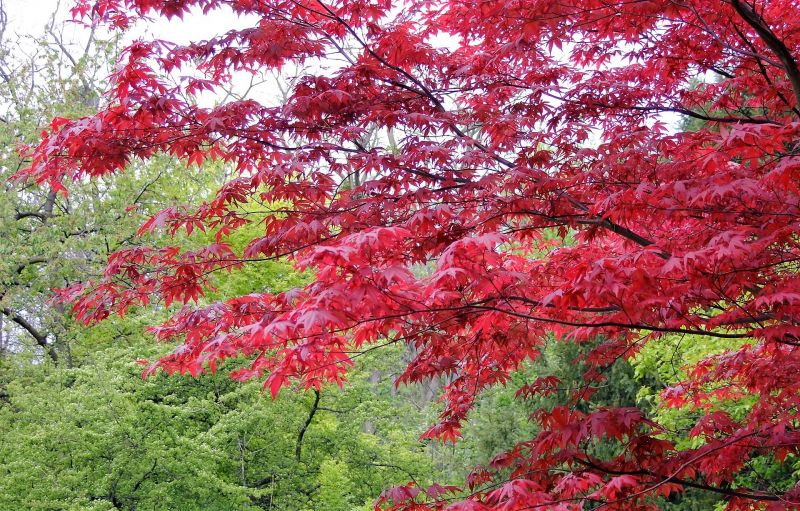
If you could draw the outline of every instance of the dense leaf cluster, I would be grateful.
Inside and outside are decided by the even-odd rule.
[[[211,199],[163,208],[139,230],[152,240],[113,253],[103,274],[61,293],[86,324],[152,304],[187,304],[154,330],[160,339],[180,341],[179,348],[150,365],[145,373],[211,373],[226,360],[246,356],[250,363],[232,373],[238,379],[262,378],[272,396],[296,382],[309,391],[342,382],[360,351],[402,343],[413,353],[398,382],[443,381],[444,411],[423,438],[457,440],[481,390],[509,383],[513,372],[539,359],[550,342],[592,343],[581,355],[584,381],[558,403],[533,413],[538,429],[457,488],[410,484],[385,492],[378,505],[398,510],[648,509],[688,488],[722,496],[728,510],[798,508],[800,486],[767,484],[755,475],[759,465],[796,455],[800,442],[796,411],[800,404],[799,239],[800,17],[795,0],[521,1],[133,0],[83,0],[73,10],[79,18],[124,29],[143,16],[183,17],[189,13],[235,12],[252,26],[193,36],[190,43],[140,39],[126,48],[97,113],[76,119],[56,118],[42,141],[29,147],[30,165],[19,174],[62,192],[70,181],[106,176],[165,154],[202,169],[217,162],[233,171]],[[657,412],[627,403],[585,407],[619,359],[630,359],[647,346],[669,345],[673,335],[719,340],[722,348],[692,362],[662,393],[663,405],[687,411],[684,431],[670,431]],[[291,290],[259,288],[207,299],[217,274],[286,258],[311,280]],[[280,102],[229,94],[211,107],[200,99],[234,88],[242,73],[292,71]],[[526,396],[555,395],[560,379],[543,373],[521,391]],[[662,118],[672,112],[706,122],[694,131],[669,129]],[[197,246],[168,242],[164,236],[200,233]],[[244,247],[230,240],[246,232]]]

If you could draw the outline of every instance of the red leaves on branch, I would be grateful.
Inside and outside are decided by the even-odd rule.
[[[227,9],[254,21],[251,28],[199,35],[188,45],[139,40],[125,51],[109,86],[106,107],[91,118],[54,120],[21,176],[63,189],[62,181],[122,171],[130,162],[165,153],[192,166],[219,159],[235,173],[208,203],[164,209],[142,226],[142,233],[214,232],[217,242],[199,250],[135,247],[114,254],[102,278],[64,291],[80,320],[90,323],[154,300],[189,304],[154,331],[159,338],[181,340],[179,349],[147,369],[196,374],[231,356],[247,355],[253,362],[234,377],[262,377],[273,396],[292,380],[310,387],[343,379],[353,351],[386,342],[406,342],[414,353],[400,383],[447,375],[442,417],[425,436],[455,440],[479,390],[502,383],[527,359],[535,359],[547,338],[604,341],[586,356],[588,381],[599,381],[610,364],[671,332],[729,341],[728,349],[689,368],[689,378],[664,391],[666,406],[693,406],[701,417],[691,432],[704,443],[696,449],[679,449],[664,440],[658,425],[633,409],[600,409],[584,414],[567,405],[536,413],[543,432],[469,478],[470,493],[458,500],[449,492],[402,487],[386,492],[379,503],[397,509],[585,509],[586,502],[603,502],[606,509],[650,509],[653,497],[692,487],[726,496],[729,509],[798,508],[800,492],[739,487],[736,479],[748,459],[768,454],[782,461],[800,447],[796,415],[800,402],[800,67],[800,13],[794,0],[673,1],[545,0],[440,1],[210,0],[80,0],[73,13],[121,28],[144,16],[179,17]],[[275,294],[261,292],[210,304],[203,298],[209,273],[282,257],[314,272],[314,281],[301,289]],[[191,96],[232,84],[236,74],[287,68],[302,70],[279,107],[244,98],[202,108]],[[255,220],[263,228],[240,255],[224,239]],[[757,396],[751,409],[736,419],[718,409],[720,401]],[[544,377],[520,390],[522,396],[556,393],[559,381]],[[679,114],[703,124],[691,132],[667,128],[664,115]],[[616,454],[598,460],[590,445],[601,440],[621,447]],[[270,207],[261,218],[243,213],[254,203]],[[167,78],[177,72],[192,75],[177,86]]]

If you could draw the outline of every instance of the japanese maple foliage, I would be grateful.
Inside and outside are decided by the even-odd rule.
[[[587,356],[586,386],[569,403],[534,414],[543,432],[471,474],[464,496],[455,499],[452,488],[406,486],[386,492],[378,505],[400,509],[504,510],[537,509],[652,509],[655,497],[692,487],[724,495],[729,509],[800,508],[800,486],[788,491],[740,486],[736,479],[754,456],[773,456],[780,462],[800,448],[800,187],[800,11],[795,0],[406,0],[83,0],[73,12],[123,29],[141,17],[231,10],[254,22],[251,28],[198,35],[191,45],[141,39],[128,47],[110,84],[104,109],[91,118],[54,121],[22,175],[63,190],[68,180],[122,171],[129,162],[167,153],[192,165],[220,159],[236,173],[207,203],[175,206],[149,219],[141,232],[215,231],[216,243],[190,252],[167,246],[129,248],[113,255],[102,278],[64,291],[81,321],[93,322],[153,300],[188,304],[155,331],[159,338],[181,340],[180,347],[147,370],[198,374],[227,357],[250,356],[251,364],[234,377],[262,377],[273,395],[294,380],[311,387],[343,379],[354,353],[390,342],[408,343],[415,355],[399,382],[414,382],[446,374],[443,414],[425,436],[454,441],[480,389],[502,383],[549,339],[571,342],[603,339]],[[665,405],[697,408],[696,449],[680,449],[665,440],[662,428],[635,408],[602,408],[580,413],[573,403],[586,399],[609,366],[667,333],[726,338],[730,349],[689,369],[691,379],[664,391]],[[277,294],[259,292],[208,305],[202,298],[210,273],[284,257],[315,275],[306,287]],[[303,68],[281,105],[232,97],[214,107],[200,107],[194,96],[222,91],[238,74]],[[239,254],[225,242],[229,234],[254,223],[261,233]],[[719,404],[746,395],[759,398],[743,417],[732,418]],[[679,132],[665,124],[666,112],[704,121],[699,129]],[[520,391],[523,396],[551,391],[559,381],[546,375]],[[615,455],[601,458],[592,447],[598,440],[619,446]]]

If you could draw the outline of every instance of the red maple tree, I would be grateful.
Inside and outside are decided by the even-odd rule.
[[[262,377],[273,395],[291,380],[313,387],[344,378],[352,352],[391,341],[413,345],[415,355],[399,381],[412,382],[447,374],[443,414],[426,436],[455,440],[479,390],[502,383],[549,338],[577,341],[603,339],[587,356],[587,383],[598,382],[611,363],[672,332],[730,340],[730,350],[690,368],[690,379],[664,392],[667,406],[695,406],[701,417],[692,433],[704,440],[698,448],[679,449],[664,439],[662,428],[635,408],[604,408],[582,414],[569,404],[536,413],[543,431],[470,476],[468,496],[452,500],[449,488],[404,486],[387,492],[379,503],[398,509],[504,510],[537,509],[650,509],[654,498],[689,486],[725,495],[729,509],[800,507],[800,487],[786,491],[738,486],[736,480],[752,457],[796,454],[800,445],[800,72],[800,11],[795,0],[341,0],[83,0],[73,12],[123,28],[142,16],[180,17],[191,10],[228,9],[255,20],[254,26],[186,44],[141,39],[126,48],[101,111],[89,118],[54,121],[22,175],[61,189],[68,180],[122,171],[131,161],[165,152],[190,164],[222,159],[237,172],[207,203],[172,207],[149,219],[142,231],[213,230],[218,242],[192,252],[173,247],[133,247],[112,255],[103,278],[65,291],[79,319],[90,323],[149,301],[192,302],[202,296],[210,272],[284,257],[313,272],[313,283],[281,294],[256,293],[205,306],[188,305],[155,331],[161,339],[181,339],[180,348],[148,369],[198,374],[226,357],[251,356],[252,363],[234,377]],[[201,107],[192,97],[227,85],[240,73],[279,70],[289,65],[305,69],[280,106],[235,98],[213,107]],[[255,222],[263,229],[241,254],[224,242],[230,233]],[[743,418],[731,418],[717,403],[745,394],[759,398]],[[663,120],[666,112],[704,121],[692,131],[670,130]],[[615,456],[599,458],[590,446],[602,438],[624,446]],[[545,377],[522,393],[545,392],[556,383]],[[168,79],[185,70],[191,76],[176,84]],[[261,217],[243,206],[262,204]]]

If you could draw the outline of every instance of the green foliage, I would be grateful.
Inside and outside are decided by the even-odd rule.
[[[361,507],[388,486],[431,476],[430,463],[416,437],[420,432],[402,428],[402,421],[377,420],[375,434],[363,432],[363,419],[379,408],[387,418],[390,410],[420,425],[401,398],[387,401],[381,396],[390,390],[387,382],[376,385],[357,373],[345,391],[326,387],[303,441],[301,460],[295,459],[299,431],[309,416],[311,397],[307,392],[286,393],[274,401],[263,395],[258,381],[241,384],[218,373],[197,378],[157,376],[142,381],[140,366],[132,361],[141,355],[158,356],[159,346],[138,343],[126,347],[118,345],[97,351],[91,363],[75,368],[30,364],[23,360],[11,360],[2,371],[4,393],[0,407],[0,509],[90,509],[187,510],[270,509],[274,510],[325,509],[346,511]]]
[[[666,429],[665,437],[676,445],[677,449],[688,449],[700,447],[704,442],[703,437],[690,435],[690,430],[707,411],[686,406],[678,408],[665,406],[660,396],[661,390],[691,377],[684,371],[704,358],[734,350],[744,343],[733,343],[729,340],[701,336],[668,334],[660,338],[658,343],[647,343],[632,361],[635,379],[642,384],[636,396],[640,406],[649,410],[652,417]],[[742,487],[757,488],[766,491],[773,491],[777,488],[784,492],[793,485],[800,473],[800,461],[790,454],[784,462],[762,456],[754,457],[748,464],[750,468],[747,476],[741,477],[738,482]],[[711,509],[723,501],[710,494],[687,489],[683,495],[665,504],[665,509],[687,511]],[[719,401],[715,403],[716,408],[729,414],[733,420],[743,420],[759,396],[747,396],[736,400]]]
[[[391,377],[377,378],[361,367],[372,363],[389,371],[400,364],[402,348],[380,358],[365,354],[346,389],[323,388],[319,408],[312,414],[313,395],[298,389],[273,401],[262,394],[261,382],[234,383],[223,372],[198,378],[158,376],[141,380],[142,367],[134,360],[161,356],[172,347],[154,344],[144,327],[158,322],[167,311],[135,311],[123,320],[114,317],[90,328],[75,324],[66,308],[48,304],[52,288],[95,277],[111,252],[138,242],[131,236],[147,216],[167,206],[204,200],[224,181],[226,169],[217,163],[174,173],[172,159],[163,157],[118,176],[70,185],[69,196],[57,196],[45,187],[8,188],[0,197],[0,304],[26,317],[46,338],[58,358],[55,364],[28,333],[7,321],[0,336],[0,420],[0,509],[79,510],[267,509],[271,510],[362,509],[386,487],[413,479],[430,481],[431,462],[418,438],[425,424],[420,412],[391,387]],[[36,140],[39,127],[52,117],[78,117],[95,108],[99,97],[91,85],[114,58],[115,41],[97,43],[72,66],[52,41],[39,40],[43,57],[35,62],[39,74],[46,77],[33,95],[18,94],[31,69],[22,64],[10,81],[0,84],[0,99],[8,107],[0,135],[3,146],[1,178],[6,179],[23,164],[12,147]],[[308,279],[282,262],[266,262],[210,276],[215,290],[203,302],[260,290],[279,291],[302,285]],[[190,238],[182,234],[154,241],[188,247],[212,237],[212,232]],[[238,251],[261,226],[255,222],[226,240]],[[298,460],[298,436],[308,421]]]

